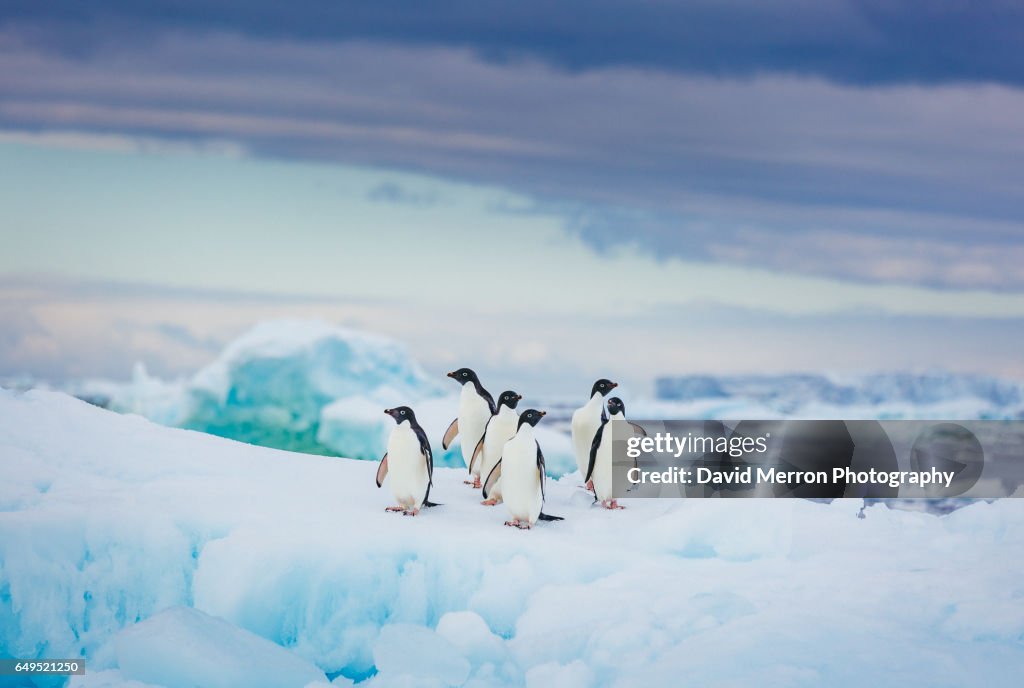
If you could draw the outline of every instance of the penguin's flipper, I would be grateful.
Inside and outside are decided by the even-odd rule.
[[[447,450],[457,436],[459,431],[458,418],[455,418],[450,425],[444,434],[442,442],[443,449]]]
[[[376,484],[379,489],[382,485],[384,480],[388,472],[388,456],[386,452],[385,454],[380,462],[376,475]]]
[[[647,437],[648,435],[645,429],[639,425],[631,422],[628,423],[632,428],[636,434],[641,435],[639,436]]]
[[[485,438],[481,437],[477,444],[468,467],[468,471],[471,475],[473,472],[473,468],[479,458],[481,458],[483,449],[484,439]]]
[[[542,504],[545,498],[546,500],[545,492],[546,470],[546,466],[545,459],[540,447],[539,443],[537,443],[537,455],[536,455],[538,475],[542,497]]]
[[[501,466],[502,462],[499,458],[499,460],[492,469],[487,477],[483,487],[482,493],[485,499],[489,498],[489,493],[500,477],[501,473]]]
[[[538,520],[543,521],[560,521],[564,520],[564,517],[555,516],[543,513],[538,514]]]
[[[425,461],[428,473],[429,484],[432,484],[433,463],[432,450],[425,431],[418,424],[413,426],[413,430],[418,439],[421,451],[421,458]]]
[[[584,479],[585,483],[589,482],[592,476],[596,462],[596,456],[601,443],[604,431],[607,425],[605,421],[599,428],[595,434],[590,451],[588,468],[587,473]]]

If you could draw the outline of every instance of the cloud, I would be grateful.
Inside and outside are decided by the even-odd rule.
[[[1017,274],[1024,263],[1024,244],[1001,246],[956,245],[909,239],[863,236],[825,231],[792,238],[803,245],[804,253],[817,256],[811,265],[803,262],[803,255],[794,253],[789,247],[761,234],[741,232],[731,244],[712,244],[708,248],[711,255],[723,261],[753,263],[783,271],[801,270],[827,276],[852,276],[892,283],[909,282],[949,287],[984,287],[997,289],[1009,285],[1024,289],[1024,280],[1006,276]]]
[[[1024,378],[1018,347],[1024,318],[902,313],[897,316],[876,311],[795,314],[709,302],[666,305],[637,310],[627,304],[569,318],[560,313],[474,312],[470,318],[459,305],[418,306],[402,301],[367,305],[347,300],[263,300],[250,293],[213,292],[198,300],[193,290],[154,286],[139,292],[138,285],[39,279],[23,282],[10,277],[0,285],[0,382],[24,375],[58,383],[87,376],[127,379],[136,360],[144,363],[149,371],[164,377],[189,375],[214,359],[219,348],[262,319],[317,318],[389,335],[406,342],[415,356],[440,378],[455,365],[472,365],[497,389],[515,388],[525,394],[561,398],[586,391],[596,376],[626,381],[639,394],[659,375],[680,373],[779,372],[818,370],[849,371],[938,368]]]
[[[1024,273],[1012,268],[1024,239],[1024,187],[1024,91],[1013,86],[945,80],[938,84],[849,85],[806,74],[758,71],[747,77],[603,64],[571,72],[530,56],[511,61],[483,61],[470,48],[428,47],[425,42],[287,41],[273,31],[238,34],[199,32],[187,17],[144,44],[100,42],[83,55],[49,49],[26,31],[7,28],[0,36],[0,127],[16,137],[63,135],[98,141],[130,139],[223,144],[253,155],[321,160],[410,171],[510,188],[535,200],[531,211],[558,216],[569,230],[600,250],[632,245],[658,256],[730,263],[866,281],[1009,290],[1024,290]],[[880,261],[849,259],[845,238],[856,239],[864,257],[915,254],[905,268],[880,270]]]
[[[307,42],[375,41],[403,45],[469,49],[479,58],[499,63],[528,58],[573,71],[624,66],[725,76],[754,76],[770,72],[817,76],[833,81],[858,84],[929,83],[972,81],[1024,84],[1024,53],[1019,49],[1024,25],[1024,8],[1012,0],[981,3],[920,0],[784,0],[768,4],[754,0],[699,0],[684,3],[619,0],[574,0],[552,3],[541,0],[448,0],[440,4],[405,0],[382,2],[342,2],[318,0],[286,5],[271,0],[217,0],[182,2],[146,2],[54,0],[46,3],[18,0],[6,2],[2,22],[70,54],[88,55],[106,42],[149,44],[154,34],[165,32],[230,32],[259,39]]]
[[[367,199],[375,202],[422,207],[433,205],[438,202],[437,196],[428,192],[415,191],[395,182],[387,181],[374,186],[367,194]]]

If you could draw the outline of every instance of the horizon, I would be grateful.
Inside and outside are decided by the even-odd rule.
[[[180,4],[174,13],[116,3],[14,3],[0,13],[0,288],[0,376],[29,375],[58,382],[90,377],[125,378],[137,360],[162,377],[186,374],[255,322],[274,317],[315,317],[392,336],[415,346],[418,360],[434,370],[467,359],[529,379],[572,385],[595,371],[627,371],[648,382],[659,374],[940,369],[1024,380],[1018,342],[1024,339],[1024,191],[1011,181],[1024,175],[1024,54],[1014,36],[1024,29],[1024,13],[1007,6],[980,10],[824,2],[779,23],[751,2],[720,9],[652,5],[628,10],[611,0],[592,7],[586,24],[565,8],[538,13],[530,6],[484,16],[457,2],[440,15],[400,2],[391,14],[366,7],[314,3],[293,14],[259,2],[240,15],[227,3]],[[651,33],[649,42],[607,41],[624,23]]]

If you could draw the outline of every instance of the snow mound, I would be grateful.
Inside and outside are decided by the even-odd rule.
[[[438,468],[432,493],[443,505],[411,518],[385,513],[389,492],[375,488],[373,463],[284,452],[156,425],[142,418],[113,414],[61,394],[39,391],[16,394],[0,390],[0,651],[10,657],[86,657],[90,675],[73,679],[74,688],[168,686],[185,679],[171,668],[172,654],[194,642],[197,657],[222,648],[231,658],[265,655],[269,676],[287,664],[295,670],[275,685],[325,685],[327,675],[334,685],[399,686],[630,686],[673,685],[856,686],[871,684],[1014,686],[1024,670],[1024,501],[1012,499],[973,504],[946,516],[873,509],[858,519],[859,502],[814,503],[796,500],[624,500],[627,510],[615,513],[592,507],[576,473],[549,483],[546,511],[567,518],[526,531],[504,528],[504,507],[483,508],[478,492],[463,486],[464,470]],[[222,676],[211,668],[195,683],[212,686]],[[231,685],[261,685],[238,678]],[[167,673],[145,673],[151,664]]]
[[[375,683],[411,681],[413,685],[427,683],[435,683],[446,686],[460,686],[468,679],[471,665],[460,653],[453,644],[434,631],[420,626],[408,624],[390,624],[383,628],[373,650],[373,657],[379,673]]]
[[[311,682],[326,681],[324,674],[313,664],[254,634],[193,609],[177,607],[159,613],[118,633],[113,640],[120,672],[124,678],[163,686],[167,688],[234,688],[238,686],[249,688],[302,688]]]

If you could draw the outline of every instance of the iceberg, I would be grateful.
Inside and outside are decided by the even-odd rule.
[[[136,364],[129,384],[92,379],[68,384],[65,391],[93,404],[122,413],[137,414],[164,425],[200,431],[261,446],[374,461],[381,459],[393,421],[382,412],[386,407],[411,405],[430,438],[436,466],[464,467],[459,440],[447,450],[441,448],[441,438],[458,409],[458,394],[442,380],[429,376],[401,344],[389,338],[315,321],[284,320],[260,323],[227,346],[217,359],[186,380],[165,381],[150,375],[142,363]],[[541,430],[549,474],[557,477],[576,468],[567,435],[547,428]]]
[[[142,364],[136,364],[131,381],[125,385],[95,379],[71,384],[66,389],[77,397],[119,412],[138,414],[165,425],[197,430],[253,444],[318,454],[341,455],[364,459],[380,459],[383,409],[391,405],[415,403],[442,395],[446,390],[412,359],[403,345],[391,339],[317,321],[283,320],[260,323],[228,345],[217,359],[186,380],[166,381],[150,376]],[[340,404],[325,415],[331,404]]]
[[[503,507],[481,507],[478,493],[463,486],[464,470],[437,468],[434,494],[443,505],[411,518],[384,513],[390,495],[374,486],[374,463],[273,450],[155,424],[141,417],[111,413],[58,392],[38,391],[0,394],[0,653],[28,658],[85,657],[89,673],[70,679],[72,688],[216,685],[227,676],[237,685],[262,685],[239,666],[249,659],[277,685],[460,686],[629,686],[674,685],[854,686],[899,681],[919,685],[1015,686],[1024,670],[1024,582],[1024,500],[973,503],[948,515],[876,509],[858,519],[860,500],[624,500],[627,510],[613,513],[595,507],[575,474],[549,482],[546,510],[567,520],[524,531],[505,528]],[[177,652],[196,657],[195,669],[173,668]],[[214,652],[225,655],[224,674],[208,663]]]
[[[925,419],[965,418],[982,419],[1024,419],[1024,384],[982,375],[939,372],[920,373],[894,372],[857,375],[795,374],[718,376],[696,375],[657,378],[655,384],[658,401],[654,405],[663,413],[674,413],[676,417],[705,418],[764,418]]]

